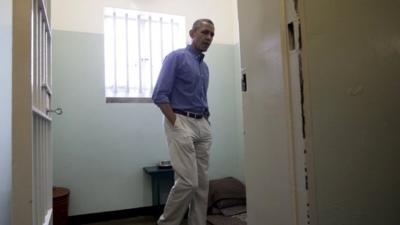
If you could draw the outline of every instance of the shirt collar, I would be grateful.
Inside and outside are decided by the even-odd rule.
[[[200,51],[192,47],[191,45],[187,45],[186,49],[199,61],[201,62],[203,60],[204,56],[204,54],[200,52]]]

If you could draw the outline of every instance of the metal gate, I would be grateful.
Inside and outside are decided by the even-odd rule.
[[[51,88],[52,84],[51,75],[51,41],[52,37],[48,11],[50,8],[49,1],[43,0],[33,0],[32,51],[33,55],[31,79],[32,91],[33,141],[33,180],[33,224],[38,225],[44,225],[51,224],[52,216],[52,160],[53,156],[52,151],[52,144],[51,129],[52,119],[49,115],[50,111],[52,93]]]

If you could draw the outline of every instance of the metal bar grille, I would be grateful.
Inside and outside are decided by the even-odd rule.
[[[151,97],[161,64],[168,50],[174,50],[185,45],[185,34],[184,29],[174,29],[180,27],[184,28],[184,17],[146,12],[110,8],[106,7],[104,12],[105,28],[105,50],[111,52],[105,56],[106,80],[105,84],[106,92],[106,97],[125,98],[147,98]]]
[[[42,0],[34,0],[33,4],[34,8],[33,13],[33,58],[32,89],[32,99],[33,137],[33,215],[33,225],[45,225],[50,224],[52,209],[52,155],[51,132],[51,127],[52,119],[47,113],[50,108],[51,102],[51,42],[52,38],[48,15],[46,9],[46,2]]]

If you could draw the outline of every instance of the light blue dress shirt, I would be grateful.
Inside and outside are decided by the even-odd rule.
[[[173,109],[177,109],[187,111],[199,113],[208,111],[207,94],[209,79],[209,71],[207,65],[203,62],[204,54],[189,45],[185,48],[174,51],[167,55],[163,63],[153,94],[152,98],[155,104],[169,103]]]

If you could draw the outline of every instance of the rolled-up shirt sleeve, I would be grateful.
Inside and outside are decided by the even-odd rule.
[[[176,55],[172,53],[167,56],[166,57],[163,62],[161,70],[156,84],[153,93],[152,98],[153,102],[157,105],[164,103],[170,103],[170,96],[173,86],[175,80],[177,64],[177,55]]]

